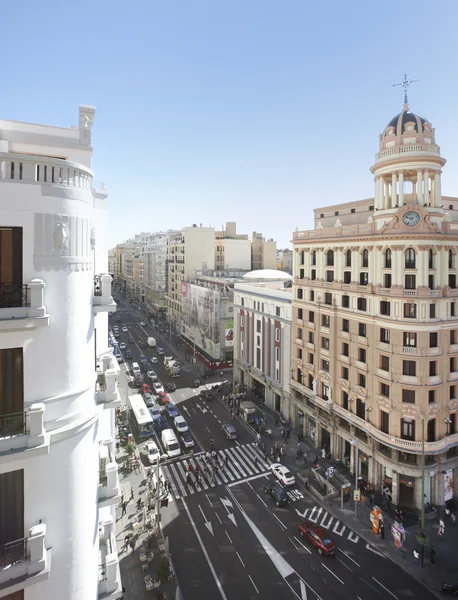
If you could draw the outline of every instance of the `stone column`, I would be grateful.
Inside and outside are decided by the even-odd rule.
[[[425,206],[429,204],[430,200],[429,183],[429,172],[425,171],[423,175],[424,187],[424,194],[423,198],[424,204]]]
[[[375,205],[378,210],[383,210],[384,206],[383,189],[383,177],[377,177],[376,180],[376,201]]]
[[[422,171],[418,171],[417,174],[417,185],[416,183],[417,191],[417,203],[421,205],[423,205],[423,195],[422,184],[423,182]]]
[[[397,184],[397,174],[393,172],[392,176],[391,193],[391,208],[395,207],[398,203]]]
[[[400,207],[404,204],[404,173],[402,170],[399,174],[399,201],[398,203]]]
[[[389,209],[389,184],[386,182],[384,182],[384,207],[385,209]]]
[[[435,183],[434,188],[435,193],[434,200],[434,204],[437,208],[441,206],[441,175],[442,174],[438,173],[434,175],[434,179]]]
[[[417,288],[427,286],[427,281],[424,279],[427,278],[426,264],[427,256],[427,251],[419,249],[418,252],[417,285]]]

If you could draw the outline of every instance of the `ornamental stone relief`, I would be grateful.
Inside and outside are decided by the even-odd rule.
[[[75,271],[91,270],[93,266],[93,243],[95,247],[95,234],[90,219],[68,215],[45,213],[35,213],[34,218],[34,266],[37,271],[44,270],[61,270],[69,269]]]

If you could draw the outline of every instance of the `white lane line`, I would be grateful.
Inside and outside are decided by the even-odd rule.
[[[207,494],[205,494],[206,497],[211,507],[213,508],[213,505]]]
[[[360,567],[360,565],[350,556],[345,552],[339,548],[337,549],[341,552],[350,560],[357,566]]]
[[[398,600],[398,597],[394,594],[381,583],[374,577],[371,578],[377,583],[384,589],[394,598],[397,600]]]
[[[223,599],[227,600],[227,597],[224,591],[221,583],[218,577],[204,545],[200,535],[194,522],[191,515],[186,503],[182,497],[181,499],[184,507],[186,512],[187,512],[188,518],[192,526],[197,539],[201,547],[203,553],[206,559],[218,589]]]
[[[183,393],[181,393],[182,397],[185,398],[185,394]]]
[[[207,427],[206,428],[209,433],[211,433],[210,429]]]
[[[286,524],[285,526],[284,523],[274,514],[276,513],[272,513],[273,515],[284,529],[286,530],[287,528]]]
[[[226,535],[228,538],[231,544],[233,544],[233,543],[228,533],[226,532],[228,531],[225,531]]]
[[[351,572],[353,573],[354,572],[347,564],[342,561],[339,557],[335,556],[336,560],[338,561]]]
[[[288,538],[291,542],[296,550],[298,550],[298,547],[291,538]]]
[[[295,535],[294,538],[309,554],[312,554],[311,550],[306,547]]]
[[[300,582],[300,588],[302,600],[307,600],[307,596],[305,584],[301,579]]]
[[[228,485],[227,487],[231,487],[257,479],[263,477],[267,478],[267,475],[264,473],[257,475],[234,482]]]
[[[344,582],[332,571],[322,562],[322,566],[330,573],[343,585],[344,585]]]
[[[244,568],[245,568],[245,565],[238,552],[236,550],[236,553],[240,561]]]
[[[259,593],[259,591],[254,582],[251,576],[249,574],[249,578],[251,582],[257,593],[258,595]]]
[[[267,508],[267,504],[263,501],[260,495],[255,492],[255,493],[259,500],[263,503],[266,508]]]
[[[254,489],[252,485],[248,482],[248,486],[254,491]]]
[[[222,525],[222,522],[218,514],[219,513],[215,513],[221,525]]]

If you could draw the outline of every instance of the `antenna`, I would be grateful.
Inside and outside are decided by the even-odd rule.
[[[404,104],[408,104],[408,102],[407,91],[411,84],[419,81],[419,79],[413,80],[409,80],[406,74],[405,73],[404,78],[400,83],[394,84],[393,83],[393,87],[400,86],[404,88]]]

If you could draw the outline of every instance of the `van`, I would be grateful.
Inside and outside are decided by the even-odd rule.
[[[133,362],[132,365],[132,374],[135,376],[136,373],[141,373],[141,370],[137,362]]]
[[[166,452],[169,458],[175,457],[180,455],[181,451],[179,443],[172,429],[166,429],[162,431],[161,438],[162,443],[164,451]]]

